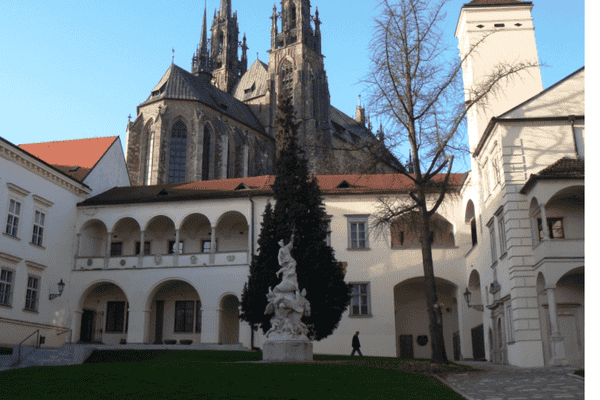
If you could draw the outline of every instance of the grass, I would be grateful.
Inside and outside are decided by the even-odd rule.
[[[0,347],[0,355],[12,355],[12,348]]]
[[[341,356],[315,356],[323,363],[307,364],[276,364],[234,363],[230,361],[248,361],[262,359],[262,354],[246,352],[171,351],[124,351],[97,352],[84,365],[57,367],[34,367],[1,372],[0,381],[8,381],[11,385],[2,385],[2,398],[87,399],[125,398],[132,399],[256,399],[350,399],[463,399],[435,378],[422,373],[403,372],[399,366],[409,363],[405,360],[377,357],[352,358]],[[414,362],[429,362],[410,360]]]
[[[575,371],[574,374],[579,376],[584,377],[584,370],[577,370],[579,371]]]

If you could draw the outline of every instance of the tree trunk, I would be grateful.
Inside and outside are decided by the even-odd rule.
[[[431,358],[431,363],[447,364],[448,362],[444,341],[443,334],[442,311],[438,304],[438,299],[434,273],[433,267],[432,246],[430,239],[431,232],[429,225],[429,219],[426,208],[422,206],[421,210],[422,224],[422,232],[421,242],[422,256],[424,275],[427,287],[427,310],[430,323],[429,326],[432,353]]]

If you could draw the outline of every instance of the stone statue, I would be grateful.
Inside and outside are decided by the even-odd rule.
[[[280,248],[278,256],[278,261],[281,268],[276,274],[278,277],[283,273],[282,282],[273,289],[269,288],[269,293],[266,295],[269,301],[264,314],[274,314],[271,320],[271,328],[266,335],[268,339],[275,340],[308,340],[307,336],[308,330],[306,326],[300,319],[304,316],[310,316],[310,304],[306,298],[306,289],[300,291],[298,286],[296,270],[297,263],[291,255],[293,244],[294,234],[289,242],[286,246],[283,240],[279,241]]]

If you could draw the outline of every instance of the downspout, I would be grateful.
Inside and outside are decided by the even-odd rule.
[[[248,198],[251,204],[251,217],[250,232],[251,238],[250,259],[250,263],[252,263],[254,256],[254,226],[255,220],[254,222],[255,216],[254,218],[255,210],[255,204],[252,198],[251,194],[248,194]],[[255,330],[253,325],[251,325],[251,350],[261,350],[254,346],[254,334]]]
[[[575,128],[574,126],[576,117],[572,115],[571,114],[568,118],[569,121],[571,125],[572,134],[574,142],[574,145],[576,157],[578,159],[580,158],[578,148],[576,135]]]

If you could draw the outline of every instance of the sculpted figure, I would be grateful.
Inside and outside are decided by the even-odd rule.
[[[294,234],[290,241],[287,245],[284,245],[283,239],[279,241],[280,249],[278,255],[278,261],[281,269],[275,273],[278,277],[283,273],[282,282],[274,288],[274,293],[282,293],[293,292],[298,290],[296,267],[297,264],[295,260],[291,255],[291,250],[293,247]]]

